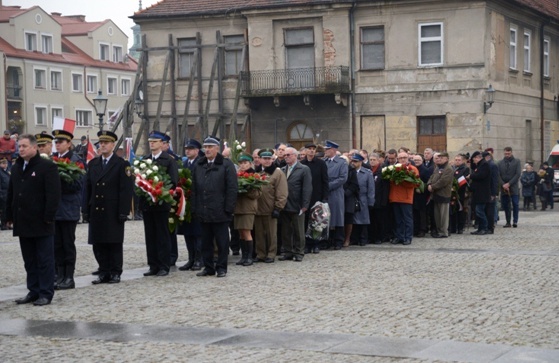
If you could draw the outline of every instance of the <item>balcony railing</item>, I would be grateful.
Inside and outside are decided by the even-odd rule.
[[[22,87],[20,86],[8,84],[6,87],[7,89],[7,98],[14,99],[21,99],[21,93]]]
[[[257,71],[241,72],[242,90],[242,95],[248,97],[313,94],[323,94],[346,93],[350,92],[350,86],[349,67],[340,66],[336,67],[323,67]]]

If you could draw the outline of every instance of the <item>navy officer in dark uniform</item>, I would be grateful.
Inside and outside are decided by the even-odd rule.
[[[140,207],[143,213],[143,217],[147,256],[149,269],[143,276],[165,276],[169,274],[170,264],[171,238],[168,226],[168,219],[171,206],[166,203],[154,205],[148,204],[145,198],[140,198]],[[166,135],[158,131],[153,131],[148,135],[149,146],[151,151],[150,155],[143,158],[143,160],[151,159],[154,163],[160,167],[164,167],[171,180],[172,188],[175,188],[178,182],[178,168],[177,163],[173,157],[163,150],[163,142]]]
[[[177,232],[176,228],[170,235],[171,241],[170,248],[171,246],[170,257],[170,266],[175,266],[178,258],[178,251]],[[164,137],[162,150],[164,151],[177,161],[177,167],[180,166],[180,162],[181,158],[176,154],[173,151],[171,147],[171,137],[165,133]]]
[[[93,284],[108,283],[118,283],[122,272],[123,260],[123,247],[125,224],[127,217],[131,210],[131,202],[133,194],[133,179],[130,164],[114,153],[115,144],[118,138],[112,131],[101,131],[97,133],[100,146],[99,151],[100,155],[89,161],[85,184],[85,194],[84,219],[89,220],[88,242],[93,245],[94,253],[99,265],[99,274],[96,280],[92,281]]]
[[[16,304],[26,304],[32,302],[36,305],[49,305],[54,295],[54,239],[55,229],[54,224],[55,214],[61,199],[61,183],[57,167],[52,161],[42,158],[37,151],[37,143],[34,135],[24,134],[19,137],[18,149],[20,156],[12,167],[7,199],[7,220],[9,225],[13,225],[13,236],[19,236],[20,246],[27,275],[27,286],[29,293],[23,298],[16,300]]]

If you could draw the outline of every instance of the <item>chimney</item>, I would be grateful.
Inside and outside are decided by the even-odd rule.
[[[58,12],[52,12],[51,14],[52,16],[56,16],[58,17],[62,16],[62,13]]]
[[[83,22],[85,22],[85,15],[69,15],[65,17],[68,18],[76,20]]]

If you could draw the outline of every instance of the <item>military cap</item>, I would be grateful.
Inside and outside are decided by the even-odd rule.
[[[118,136],[114,133],[110,131],[99,131],[97,134],[99,141],[114,142],[118,139]]]
[[[158,141],[156,140],[164,141],[166,137],[167,136],[163,133],[159,131],[154,131],[151,131],[148,137],[148,141]]]
[[[55,140],[65,140],[70,141],[74,138],[73,134],[68,131],[59,129],[57,129],[52,131],[52,135],[53,135]]]
[[[38,145],[44,145],[50,142],[52,143],[52,141],[54,138],[53,136],[43,131],[42,133],[34,135],[36,139]]]

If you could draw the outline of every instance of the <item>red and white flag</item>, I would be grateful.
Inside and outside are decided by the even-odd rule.
[[[87,152],[86,161],[87,163],[97,156],[97,154],[94,146],[93,145],[90,141],[89,136],[87,136],[88,145],[87,148]]]
[[[467,179],[463,176],[461,176],[461,177],[457,179],[457,181],[459,185],[459,187],[461,187],[465,185],[466,183],[467,185]]]
[[[76,125],[76,121],[71,119],[59,117],[54,117],[53,120],[53,130],[64,130],[74,134],[75,127]]]

